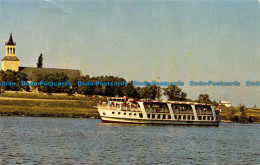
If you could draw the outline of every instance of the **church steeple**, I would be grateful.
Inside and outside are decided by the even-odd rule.
[[[19,69],[19,60],[16,56],[16,44],[13,40],[12,33],[10,33],[10,36],[8,42],[5,43],[5,56],[1,61],[1,69],[5,71],[9,69],[11,70],[18,71]]]
[[[5,43],[5,56],[16,56],[16,44],[13,40],[12,33],[10,33],[10,36],[8,42]]]
[[[10,36],[8,42],[5,43],[5,45],[11,45],[15,46],[17,44],[13,42],[12,33],[10,33]]]

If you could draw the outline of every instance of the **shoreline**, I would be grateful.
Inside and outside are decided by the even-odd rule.
[[[84,119],[82,118],[89,119],[100,119],[100,118],[99,116],[93,117],[95,116],[86,116],[88,117],[84,116],[84,117],[76,115],[76,116],[69,117],[59,116],[53,116],[49,115],[51,116],[45,115],[40,116],[38,115],[39,116],[31,115],[21,115],[23,114],[16,115],[4,114],[0,113],[0,117],[37,117],[35,118],[39,117],[43,117],[54,118],[75,118]]]
[[[5,114],[0,111],[0,117],[37,117],[35,118],[40,117],[57,118],[74,118],[85,119],[83,118],[88,119],[101,119],[98,113],[98,115],[85,115],[87,116],[77,115],[68,117],[68,116],[51,115],[46,114],[40,115],[30,115],[18,114],[12,115],[14,114]],[[220,124],[221,123],[229,123],[246,124],[260,124],[260,122],[247,123],[237,122],[233,122],[229,120],[221,120]]]
[[[92,99],[88,96],[79,96],[81,97],[75,96],[58,96],[54,95],[32,94],[5,93],[0,96],[0,116],[29,117],[46,117],[69,118],[90,118],[101,119],[97,109],[93,107],[95,107],[100,99],[105,99],[99,97]],[[220,115],[222,123],[245,123],[243,122],[233,122],[230,120],[228,120],[224,110]],[[252,114],[254,111],[254,115],[259,118],[259,112],[255,110],[249,112]],[[252,123],[260,123],[260,121],[257,120]]]

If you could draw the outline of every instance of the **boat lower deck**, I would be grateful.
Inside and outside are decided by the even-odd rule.
[[[106,123],[121,123],[138,124],[153,124],[170,125],[192,125],[209,126],[218,126],[219,124],[219,122],[217,121],[195,121],[189,120],[191,121],[183,120],[160,120],[142,119],[135,119],[127,118],[109,117],[101,116],[102,121]]]

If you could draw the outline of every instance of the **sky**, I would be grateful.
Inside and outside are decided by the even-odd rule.
[[[84,75],[96,76],[109,75],[122,77],[129,81],[155,81],[157,76],[161,81],[173,82],[182,81],[185,85],[180,88],[188,94],[188,98],[197,99],[199,94],[209,94],[211,100],[222,100],[231,101],[234,107],[241,103],[251,107],[255,105],[260,106],[260,86],[249,87],[245,85],[246,81],[260,82],[260,4],[258,0],[147,0],[108,0],[104,1],[62,0],[33,0],[0,0],[0,56],[4,57],[4,44],[8,39],[11,31],[17,46],[17,56],[20,60],[20,66],[36,66],[39,54],[43,52],[43,67],[54,68],[80,69]],[[238,87],[220,87],[212,86],[206,87],[190,86],[190,81],[229,81],[237,81],[242,84]]]

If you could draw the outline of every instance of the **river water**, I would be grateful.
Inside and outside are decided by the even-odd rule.
[[[119,124],[107,124],[101,123],[101,120],[95,119],[45,118],[19,117],[0,117],[0,164],[258,164],[260,163],[260,124],[239,124],[221,123],[219,127],[178,126],[129,125]]]

